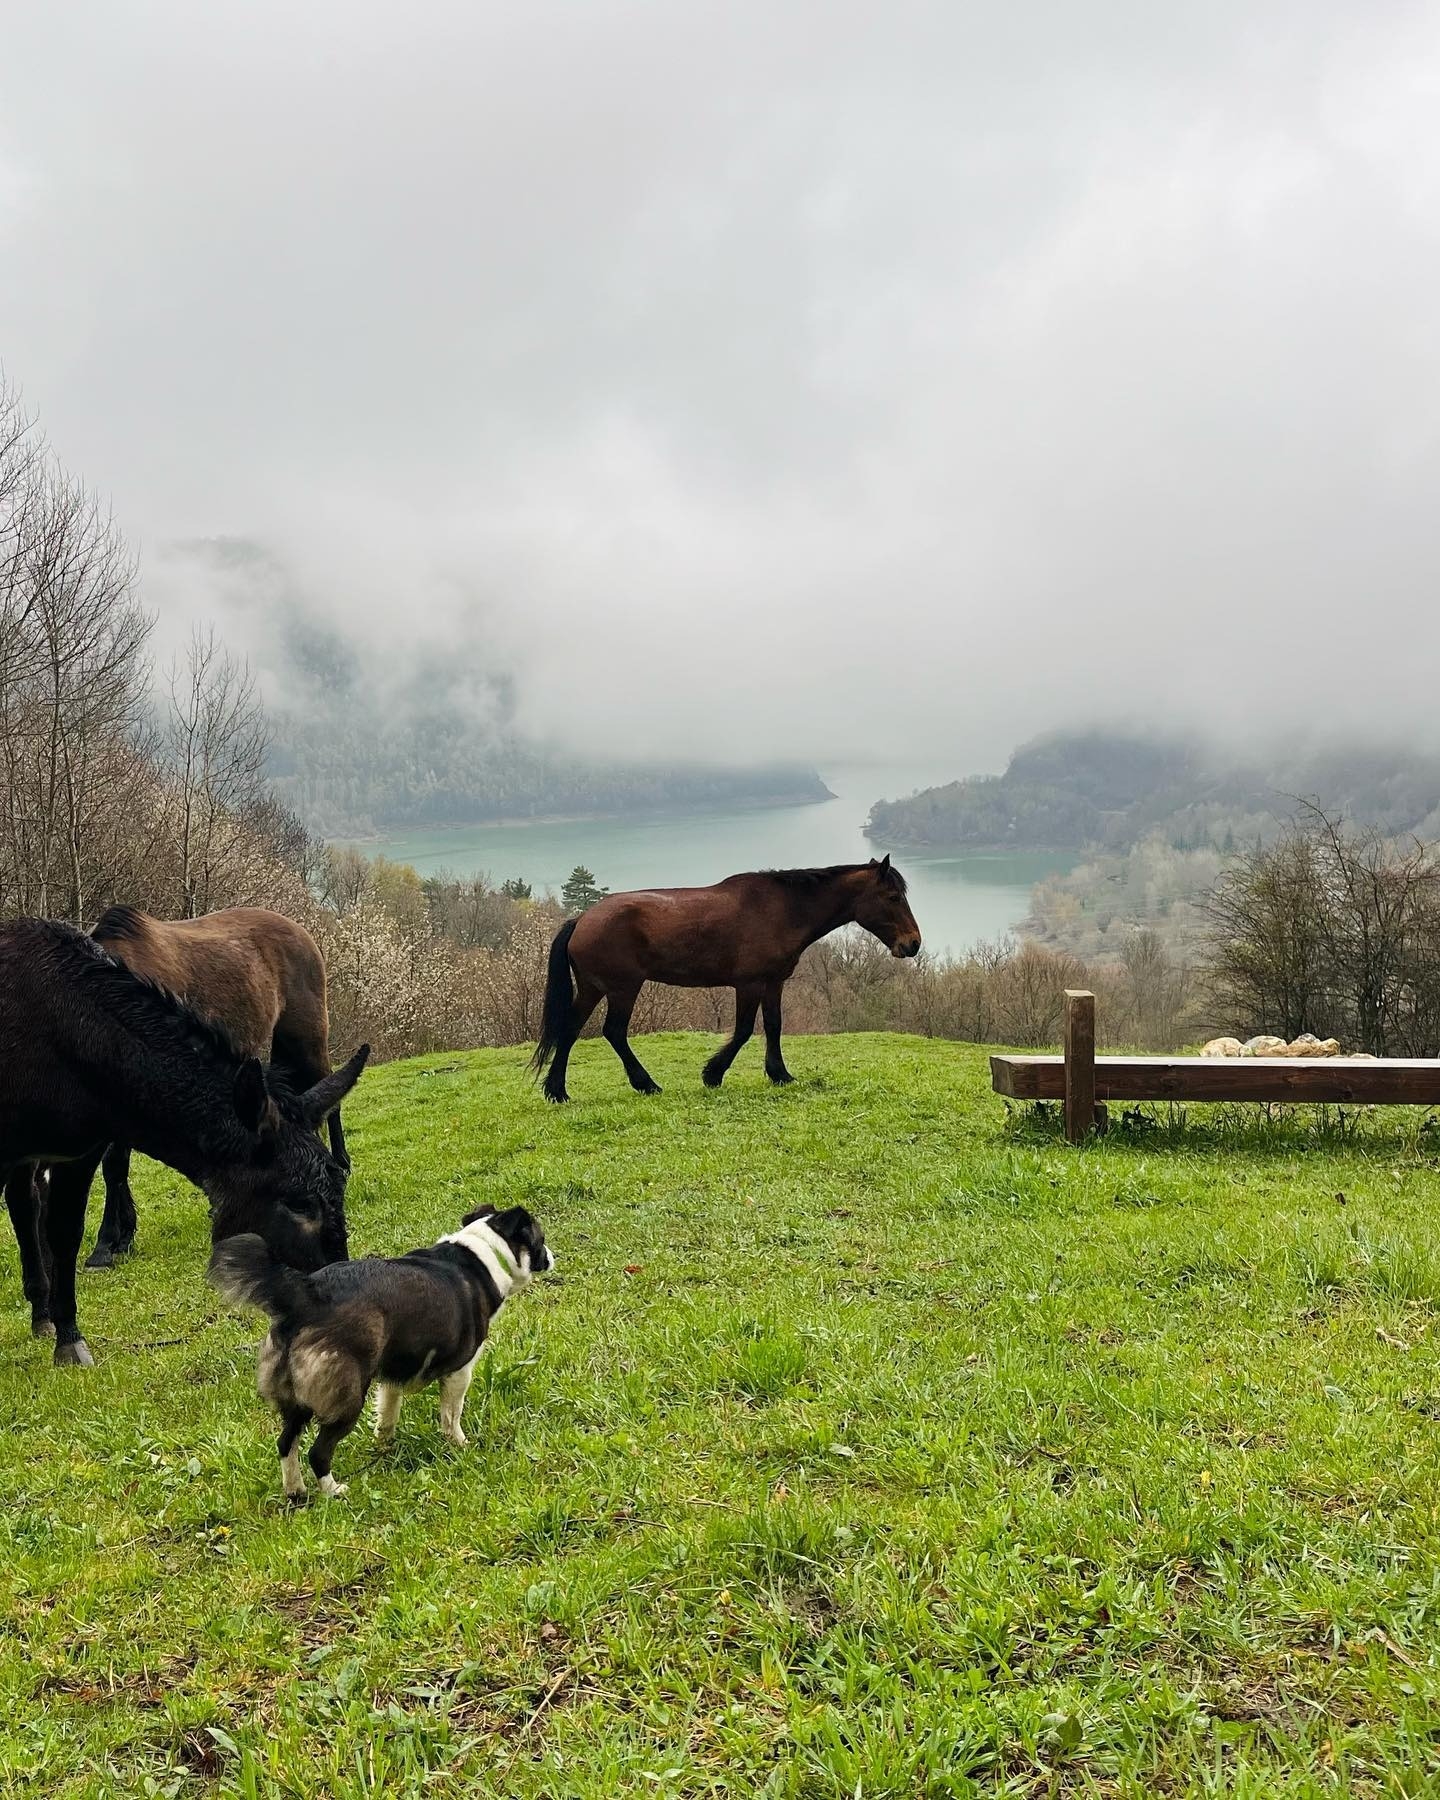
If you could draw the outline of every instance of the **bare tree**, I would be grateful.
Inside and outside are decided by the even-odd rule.
[[[1239,857],[1208,896],[1210,976],[1226,1022],[1238,1032],[1276,1031],[1291,1037],[1307,1030],[1376,1055],[1435,1055],[1440,1049],[1440,861],[1433,848],[1417,841],[1395,842],[1374,829],[1352,830],[1317,806],[1306,804],[1279,841]]]
[[[0,752],[7,787],[0,826],[7,903],[21,910],[82,918],[113,840],[115,752],[133,739],[144,713],[146,674],[144,651],[151,620],[133,598],[135,564],[121,536],[98,499],[48,461],[29,466],[22,542],[10,555],[4,680],[0,682]]]
[[[269,733],[249,665],[220,646],[213,629],[196,628],[183,658],[176,657],[169,674],[170,701],[164,729],[163,758],[174,780],[175,840],[185,916],[194,917],[229,899],[253,897],[236,892],[241,867],[253,854],[253,842],[244,822],[247,813],[261,807],[266,797],[265,772]]]

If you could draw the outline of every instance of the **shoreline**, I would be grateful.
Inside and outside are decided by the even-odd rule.
[[[950,856],[1040,855],[1075,858],[1077,864],[1103,852],[1093,849],[1078,849],[1068,846],[1008,842],[983,844],[961,843],[933,840],[906,840],[875,835],[862,827],[863,834],[869,842],[892,851],[942,854]]]
[[[828,804],[840,797],[827,789],[823,794],[755,799],[747,802],[730,800],[709,805],[494,818],[427,824],[407,824],[358,835],[321,833],[326,843],[355,846],[384,843],[423,832],[441,836],[481,830],[524,830],[539,827],[622,822],[650,822],[667,819],[689,819],[698,815],[724,816]]]

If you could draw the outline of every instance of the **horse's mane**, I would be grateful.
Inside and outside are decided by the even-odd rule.
[[[872,868],[881,873],[879,865],[872,863],[853,863],[810,868],[784,869],[771,869],[758,872],[783,885],[804,890],[824,885],[842,876]],[[907,892],[907,882],[893,865],[883,871],[884,879],[902,895]]]
[[[131,905],[117,904],[110,907],[99,917],[90,935],[98,941],[139,940],[144,936],[148,916]]]
[[[245,1059],[228,1032],[160,984],[135,971],[107,953],[93,937],[58,921],[35,921],[36,929],[48,939],[52,962],[60,974],[85,983],[86,992],[114,1020],[144,1042],[194,1049],[237,1067]],[[131,912],[129,908],[114,908],[111,912]]]

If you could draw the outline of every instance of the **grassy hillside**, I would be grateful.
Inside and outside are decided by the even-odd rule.
[[[233,1794],[347,1800],[365,1794],[931,1796],[982,1794],[1423,1794],[1440,1781],[1440,1451],[1433,1137],[1403,1112],[1342,1131],[1210,1119],[1070,1152],[1041,1126],[1008,1124],[975,1049],[883,1036],[797,1041],[793,1089],[766,1088],[753,1051],[720,1094],[700,1089],[701,1042],[672,1036],[643,1047],[666,1095],[632,1096],[603,1042],[579,1047],[569,1110],[545,1110],[512,1051],[433,1058],[367,1074],[351,1117],[354,1248],[392,1251],[430,1239],[483,1197],[532,1205],[559,1255],[558,1274],[506,1308],[467,1407],[468,1451],[438,1438],[433,1393],[409,1401],[387,1460],[357,1432],[336,1463],[350,1494],[291,1515],[280,1507],[272,1424],[252,1391],[256,1322],[222,1312],[203,1284],[204,1209],[182,1183],[145,1165],[139,1257],[113,1275],[84,1278],[83,1315],[100,1368],[56,1373],[26,1334],[12,1246],[0,1258],[12,1300],[0,1324],[0,1792],[54,1796]]]

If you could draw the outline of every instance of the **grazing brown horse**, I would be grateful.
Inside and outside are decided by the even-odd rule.
[[[99,919],[91,935],[113,957],[223,1029],[239,1054],[272,1064],[302,1090],[330,1074],[326,971],[322,953],[311,934],[291,919],[267,909],[232,907],[189,920],[163,921],[129,906],[113,906]],[[106,1193],[104,1215],[87,1267],[107,1267],[132,1248],[138,1219],[129,1181],[131,1146],[120,1141],[107,1149],[102,1164]],[[339,1109],[327,1121],[332,1152],[342,1164],[347,1161]]]
[[[603,997],[608,1001],[603,1035],[618,1055],[633,1088],[642,1093],[660,1092],[628,1044],[627,1029],[640,990],[646,979],[683,987],[735,986],[736,1012],[733,1036],[703,1067],[704,1084],[716,1088],[753,1031],[757,1010],[763,1009],[766,1043],[765,1073],[777,1084],[791,1081],[781,1053],[781,992],[807,946],[840,927],[855,922],[876,936],[897,957],[913,957],[920,950],[920,932],[906,899],[906,883],[887,855],[883,860],[813,869],[766,871],[733,875],[710,887],[649,890],[611,895],[561,927],[552,943],[540,1041],[531,1063],[537,1074],[550,1064],[543,1091],[551,1102],[565,1102],[567,1058],[584,1025]]]

